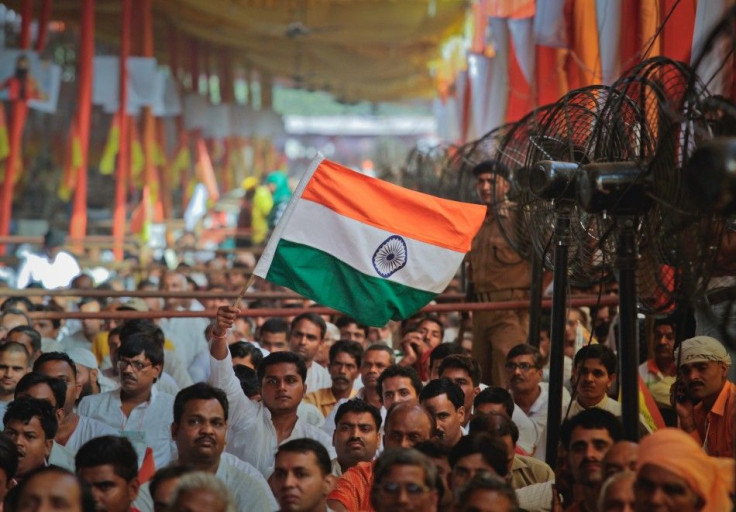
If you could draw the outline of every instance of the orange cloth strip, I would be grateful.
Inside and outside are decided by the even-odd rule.
[[[372,226],[451,250],[466,252],[470,249],[471,240],[485,218],[486,207],[447,200],[416,192],[366,176],[330,161],[323,160],[302,194],[302,198],[324,205],[337,213]]]

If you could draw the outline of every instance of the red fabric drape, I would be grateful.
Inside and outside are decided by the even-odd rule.
[[[146,105],[142,110],[142,142],[144,157],[144,182],[142,199],[144,218],[147,225],[154,221],[161,222],[163,217],[157,172],[155,161],[156,151],[156,125],[152,107]],[[142,53],[144,57],[154,57],[154,50],[152,0],[139,0],[142,17]]]
[[[130,54],[130,31],[132,15],[132,0],[122,0],[121,11],[120,77],[120,97],[118,114],[120,126],[120,139],[116,175],[115,200],[113,228],[113,234],[115,243],[114,254],[116,261],[122,261],[124,252],[123,247],[126,219],[126,191],[130,165],[129,118],[127,114],[128,93],[127,86],[127,59]]]
[[[9,154],[6,160],[0,207],[0,235],[4,236],[9,234],[10,221],[11,217],[14,187],[18,165],[22,157],[22,136],[28,109],[27,99],[19,97],[12,101],[11,111],[12,115],[9,126]],[[21,4],[21,15],[20,48],[26,51],[30,46],[30,28],[33,5],[32,0],[23,0]],[[5,254],[6,247],[0,244],[0,255]]]
[[[87,219],[87,190],[88,152],[91,116],[91,108],[93,73],[94,45],[94,18],[95,0],[83,0],[81,10],[80,45],[77,85],[78,86],[77,125],[80,140],[81,154],[80,168],[78,169],[72,211],[70,230],[71,238],[82,238],[86,235]]]
[[[48,28],[52,11],[52,0],[43,0],[41,11],[38,23],[38,34],[35,47],[37,52],[41,52],[45,47],[48,36]]]

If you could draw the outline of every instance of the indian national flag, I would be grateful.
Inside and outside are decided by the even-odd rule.
[[[323,305],[330,306],[372,326],[384,326],[389,319],[399,320],[410,316],[444,290],[456,272],[486,214],[486,207],[447,200],[409,190],[366,176],[318,156],[304,175],[255,268],[254,274],[274,283],[285,286]]]

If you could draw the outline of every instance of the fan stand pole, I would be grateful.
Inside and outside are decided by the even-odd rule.
[[[540,255],[535,251],[533,251],[532,262],[532,270],[530,294],[529,344],[539,348],[541,324],[542,308],[541,306],[543,293],[543,261]]]
[[[570,239],[570,209],[566,206],[558,207],[554,236],[555,240],[554,259],[552,310],[551,314],[549,396],[547,430],[546,461],[551,467],[556,467],[560,429],[562,418],[562,394],[564,379],[564,341],[566,318],[566,306],[568,281],[567,277],[568,259]]]
[[[621,229],[618,236],[617,262],[616,266],[619,270],[620,303],[619,320],[619,371],[622,407],[622,416],[625,439],[636,442],[639,438],[639,395],[638,372],[639,343],[637,326],[636,279],[637,248],[635,238],[635,217],[627,216],[622,218]]]

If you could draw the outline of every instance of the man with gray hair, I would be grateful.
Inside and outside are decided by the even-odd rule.
[[[706,336],[697,336],[683,341],[675,351],[675,360],[678,367],[678,379],[672,387],[671,394],[671,402],[678,416],[680,428],[686,432],[702,446],[709,455],[720,457],[733,457],[733,425],[736,418],[736,385],[728,381],[731,359],[724,346],[717,339]]]

